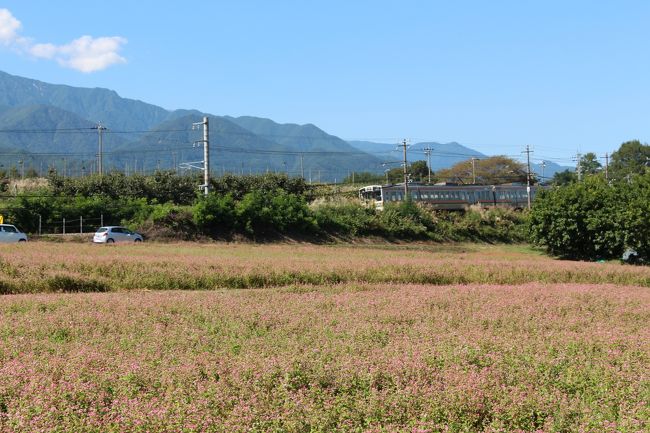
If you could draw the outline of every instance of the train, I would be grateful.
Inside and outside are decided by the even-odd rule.
[[[460,211],[467,210],[472,207],[478,207],[486,209],[499,207],[520,210],[529,207],[529,195],[531,203],[540,187],[517,184],[497,185],[462,185],[446,183],[442,184],[429,185],[414,183],[408,183],[408,193],[412,201],[424,203],[437,210],[455,210]],[[380,210],[388,203],[405,201],[405,191],[404,184],[395,184],[393,185],[369,185],[359,189],[359,197],[361,201]]]

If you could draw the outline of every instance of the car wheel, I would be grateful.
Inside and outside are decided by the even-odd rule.
[[[19,243],[22,242],[26,242],[26,239],[19,239],[18,243],[19,241]]]
[[[135,239],[134,241],[135,243],[139,243],[142,242],[142,239]]]
[[[114,240],[109,238],[110,239],[107,239],[106,243],[109,244],[107,243],[112,243],[110,244],[114,243]]]

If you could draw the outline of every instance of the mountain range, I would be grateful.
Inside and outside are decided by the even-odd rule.
[[[392,164],[401,162],[401,154],[394,144],[348,141],[327,133],[312,124],[279,124],[269,119],[248,116],[238,117],[210,115],[196,110],[169,110],[141,101],[120,97],[115,91],[99,88],[80,88],[43,82],[16,76],[0,71],[0,169],[11,167],[31,167],[43,175],[51,167],[73,176],[97,170],[98,125],[107,128],[102,134],[105,169],[146,172],[158,169],[179,169],[199,165],[203,157],[201,131],[193,130],[192,124],[201,121],[205,115],[209,118],[211,169],[213,174],[240,173],[284,172],[316,181],[334,181],[342,179],[354,171],[380,173]],[[409,161],[426,159],[422,149],[431,148],[431,164],[434,171],[472,157],[486,157],[481,153],[456,143],[425,143],[414,144],[409,151]],[[554,170],[547,165],[546,173]]]

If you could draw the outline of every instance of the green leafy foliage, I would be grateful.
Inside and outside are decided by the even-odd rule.
[[[198,200],[193,207],[193,216],[195,224],[206,232],[214,234],[231,232],[235,225],[235,202],[231,194],[222,195],[214,193],[210,193],[207,197]]]
[[[625,230],[625,245],[638,253],[640,258],[643,258],[646,262],[650,260],[650,173],[643,176],[634,177],[631,183],[624,183],[619,190],[623,189],[624,201],[627,205],[621,211],[622,219],[621,223]]]
[[[231,194],[234,200],[240,200],[247,194],[254,191],[266,193],[272,193],[277,190],[281,190],[287,193],[302,196],[307,200],[313,199],[313,187],[306,183],[303,178],[294,178],[290,177],[285,174],[268,173],[263,175],[239,176],[228,174],[218,178],[211,179],[211,184],[212,190],[221,195]]]
[[[645,261],[649,258],[647,245],[650,238],[650,222],[648,218],[650,191],[649,175],[633,177],[630,182],[619,182],[610,185],[603,177],[593,176],[587,177],[585,181],[541,192],[536,199],[530,218],[530,232],[533,242],[546,247],[550,253],[568,258],[589,260],[619,258],[627,248],[633,248]]]
[[[414,202],[410,201],[387,205],[380,215],[380,223],[384,233],[390,237],[405,238],[428,238],[428,229],[435,229],[435,225],[431,217],[431,214],[419,207]]]
[[[629,175],[646,173],[647,168],[650,164],[650,145],[642,144],[638,139],[622,143],[618,150],[611,155],[610,177],[614,179],[623,180]]]
[[[553,185],[560,186],[567,185],[576,182],[578,177],[575,172],[568,169],[557,172],[553,175],[551,182]]]
[[[250,235],[264,235],[271,234],[275,231],[281,233],[290,231],[299,232],[316,232],[317,224],[310,211],[303,197],[279,189],[269,193],[262,191],[253,191],[248,193],[236,204],[235,209],[238,227]]]
[[[488,210],[470,211],[463,213],[443,213],[439,214],[438,230],[443,238],[459,241],[502,242],[508,243],[513,242],[525,242],[528,236],[526,223],[528,214],[508,209],[497,208]]]
[[[120,172],[111,172],[104,176],[94,175],[77,178],[63,177],[54,172],[48,178],[54,195],[93,197],[100,196],[113,199],[132,198],[145,198],[148,202],[159,203],[171,202],[176,204],[187,205],[192,204],[196,196],[198,182],[196,178],[188,176],[181,176],[171,171],[159,171],[150,176],[136,174],[128,176]]]
[[[32,233],[38,232],[40,219],[41,226],[47,232],[49,228],[60,226],[64,218],[68,221],[77,220],[81,217],[87,219],[87,230],[100,225],[100,215],[106,225],[126,223],[132,220],[139,221],[144,220],[151,210],[151,206],[143,199],[129,198],[113,199],[108,197],[98,196],[85,197],[81,196],[69,197],[47,195],[45,191],[41,194],[22,194],[12,199],[3,211],[8,220],[15,222],[22,230]]]
[[[502,156],[494,156],[486,158],[462,161],[447,169],[440,170],[435,174],[441,179],[453,182],[468,184],[473,183],[489,185],[516,182],[526,183],[527,178],[527,174],[525,165],[508,157]]]
[[[426,161],[420,160],[422,161],[416,161],[409,165],[407,170],[410,181],[424,182],[428,181],[429,170]],[[386,171],[386,177],[390,183],[400,183],[404,181],[404,176],[403,167],[396,167]],[[436,177],[432,177],[432,182],[435,181]]]
[[[342,236],[356,236],[372,234],[377,231],[377,212],[373,209],[361,206],[357,203],[351,203],[333,204],[329,203],[317,207],[314,212],[319,227],[326,232]]]

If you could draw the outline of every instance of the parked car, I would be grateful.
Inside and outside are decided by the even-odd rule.
[[[0,224],[0,243],[26,242],[27,238],[26,234],[17,229],[14,225],[6,224]]]
[[[100,227],[95,234],[93,238],[93,243],[110,243],[133,242],[143,242],[143,236],[126,228],[121,226],[107,226],[105,227]]]

